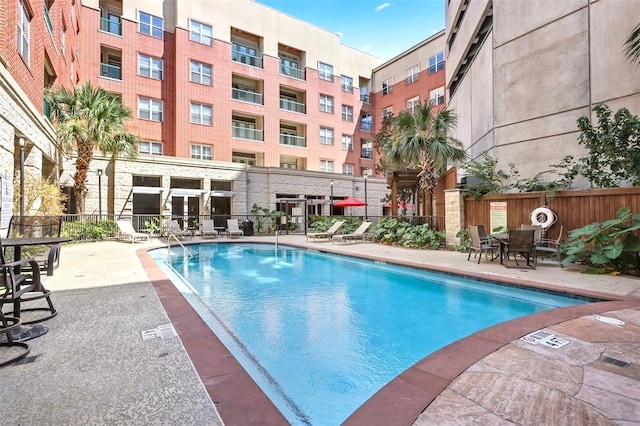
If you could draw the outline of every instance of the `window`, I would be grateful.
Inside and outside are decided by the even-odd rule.
[[[382,115],[383,119],[390,116],[393,116],[393,108],[394,107],[390,106],[385,108],[381,110],[381,117]]]
[[[372,114],[367,112],[361,114],[361,116],[360,129],[363,130],[371,132],[373,129]]]
[[[300,61],[298,57],[283,52],[279,52],[280,70],[280,74],[286,75],[295,78],[304,80],[304,71],[300,69]]]
[[[138,103],[138,117],[141,119],[145,119],[155,121],[162,121],[163,111],[163,105],[162,101],[146,98],[139,98]]]
[[[370,140],[366,140],[362,139],[361,142],[361,156],[359,157],[366,159],[373,159],[373,142]]]
[[[342,169],[342,174],[349,175],[354,175],[354,166],[351,164],[343,164]]]
[[[341,78],[341,85],[342,91],[350,93],[354,92],[353,91],[353,78],[351,77],[346,76],[342,75]]]
[[[370,103],[370,98],[368,92],[368,88],[365,86],[361,87],[360,88],[360,101],[366,103]]]
[[[191,158],[193,159],[208,160],[212,160],[212,147],[208,145],[203,145],[191,144]]]
[[[293,157],[285,156],[281,156],[280,161],[280,166],[281,168],[294,169],[298,169],[298,163],[297,158]]]
[[[320,103],[319,107],[320,111],[326,112],[329,113],[333,113],[334,108],[333,105],[333,97],[325,95],[320,95]]]
[[[419,96],[416,96],[406,101],[406,108],[409,112],[414,113],[416,112],[420,104]]]
[[[256,155],[254,154],[249,153],[237,152],[233,151],[235,152],[232,152],[232,162],[237,163],[245,164],[253,166],[257,165],[256,164]]]
[[[30,16],[29,16],[22,0],[20,0],[18,22],[18,50],[20,55],[23,59],[28,66],[29,64],[29,58],[30,36]]]
[[[139,32],[153,37],[162,39],[164,30],[164,22],[163,18],[159,17],[143,12],[139,12]]]
[[[333,160],[325,160],[321,159],[320,162],[320,171],[324,172],[333,173],[334,169],[334,164]]]
[[[262,68],[262,58],[258,56],[257,46],[254,46],[252,42],[238,39],[237,41],[232,40],[232,61],[238,62],[249,65],[255,67]]]
[[[194,20],[190,20],[190,40],[199,43],[211,46],[212,42],[212,28],[210,25],[204,24]]]
[[[212,125],[212,106],[199,103],[191,102],[191,115],[190,122],[194,124],[200,124],[210,126]]]
[[[406,70],[406,77],[405,82],[406,84],[410,84],[416,81],[418,81],[419,77],[420,68],[419,64],[417,64]]]
[[[63,23],[61,34],[61,48],[63,56],[65,55],[66,51],[66,28]]]
[[[211,86],[212,82],[212,66],[210,65],[195,61],[192,60],[190,63],[190,81],[200,84]]]
[[[351,106],[346,105],[342,105],[342,120],[345,121],[352,122],[353,120],[353,107]]]
[[[433,105],[439,105],[444,103],[444,86],[437,88],[429,92],[429,102]]]
[[[333,145],[334,141],[334,130],[330,128],[322,127],[320,127],[320,143],[326,145]]]
[[[143,154],[162,155],[163,149],[162,143],[157,142],[143,141],[139,141],[138,144],[138,153]]]
[[[444,59],[444,52],[441,52],[429,58],[429,74],[432,74],[439,71],[443,69],[445,64]]]
[[[372,176],[373,174],[371,169],[367,167],[361,167],[361,175],[364,176]]]
[[[145,77],[160,80],[162,80],[163,76],[163,60],[155,57],[139,54],[139,75]]]
[[[318,64],[319,78],[325,80],[329,81],[333,81],[333,66],[319,62]]]
[[[70,69],[69,68],[70,73],[69,77],[72,82],[74,81],[75,65],[75,60],[72,53],[72,55]]]
[[[382,95],[384,95],[388,94],[392,92],[392,87],[393,83],[391,77],[390,79],[384,80],[382,83]]]
[[[350,135],[344,135],[343,133],[342,138],[342,150],[345,151],[353,151],[353,137]]]

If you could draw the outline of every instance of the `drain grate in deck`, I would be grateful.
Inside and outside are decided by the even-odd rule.
[[[555,334],[551,333],[541,330],[540,330],[522,337],[521,340],[530,343],[535,344],[539,344],[556,349],[560,348],[568,344],[569,342],[568,340],[557,337]]]
[[[624,361],[609,357],[605,356],[603,356],[601,360],[606,363],[608,363],[619,367],[624,368],[628,367],[631,364]]]

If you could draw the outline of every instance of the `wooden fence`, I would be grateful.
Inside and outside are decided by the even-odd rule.
[[[490,222],[490,202],[507,202],[507,228],[512,229],[518,228],[522,224],[531,224],[530,216],[533,210],[542,206],[548,206],[557,216],[557,221],[547,232],[547,238],[556,238],[562,225],[564,240],[569,230],[576,229],[593,222],[601,222],[614,218],[617,211],[623,207],[627,207],[635,214],[640,213],[640,187],[589,190],[579,190],[563,191],[552,194],[542,192],[499,194],[487,195],[477,200],[470,197],[464,199],[464,228],[476,224],[483,224],[489,230]]]

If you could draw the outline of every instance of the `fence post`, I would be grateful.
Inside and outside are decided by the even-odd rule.
[[[464,199],[461,189],[448,189],[444,191],[445,197],[445,225],[446,243],[447,247],[452,247],[460,244],[460,239],[456,235],[464,226]]]

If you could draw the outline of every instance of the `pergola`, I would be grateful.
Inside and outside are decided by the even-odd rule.
[[[391,216],[397,216],[398,212],[398,192],[402,190],[409,190],[414,191],[419,188],[418,181],[418,177],[419,171],[411,171],[393,172],[387,175],[387,183],[391,190]],[[417,201],[418,212],[423,215],[427,214],[424,212],[425,200],[424,194],[420,194],[423,196]]]

